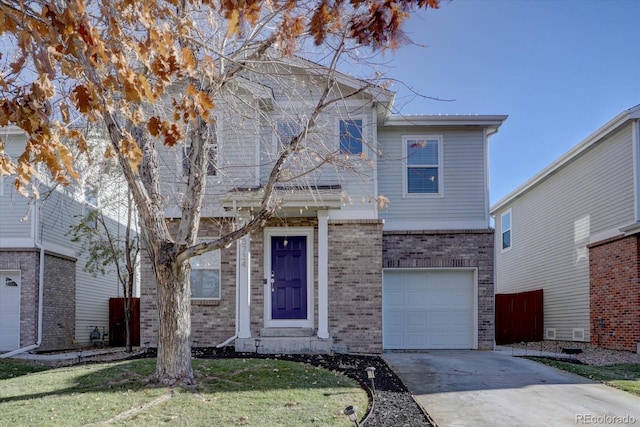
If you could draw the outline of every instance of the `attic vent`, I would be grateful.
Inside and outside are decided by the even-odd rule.
[[[556,329],[554,328],[547,328],[545,331],[545,339],[549,339],[552,340],[556,339]]]
[[[584,328],[573,328],[573,338],[571,338],[575,341],[584,341]]]

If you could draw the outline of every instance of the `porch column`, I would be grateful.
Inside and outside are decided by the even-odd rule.
[[[250,235],[248,234],[237,240],[237,253],[236,258],[237,262],[236,269],[236,281],[238,289],[237,296],[238,300],[237,304],[238,338],[251,338],[250,317],[250,269],[251,265],[250,250]],[[243,224],[247,222],[247,217],[242,217],[239,222]]]
[[[328,322],[328,210],[322,210],[317,212],[318,224],[318,329],[317,333],[319,338],[324,339],[329,339]]]

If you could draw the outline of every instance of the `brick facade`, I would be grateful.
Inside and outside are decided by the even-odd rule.
[[[494,344],[493,230],[383,232],[383,222],[379,220],[330,220],[328,224],[328,238],[329,252],[328,261],[329,333],[337,347],[352,353],[380,353],[382,349],[382,268],[450,268],[462,267],[478,269],[478,344],[480,349],[492,349]],[[192,335],[198,346],[213,346],[232,336],[235,332],[236,262],[236,244],[222,251],[221,280],[222,300],[196,302],[192,303]],[[251,335],[257,337],[264,326],[264,230],[260,229],[251,235],[251,305],[250,309]],[[156,345],[158,327],[157,323],[155,282],[148,258],[142,265],[141,319],[141,341]],[[318,223],[316,218],[271,219],[264,227],[308,227],[314,229],[314,277],[317,272]],[[318,278],[314,282],[314,328],[317,327]],[[209,236],[204,229],[201,236]]]
[[[236,285],[236,243],[227,248],[221,251],[221,269],[220,274],[221,298],[217,300],[192,301],[192,345],[200,347],[212,347],[235,335]],[[147,252],[142,251],[141,274],[140,324],[141,344],[149,342],[152,347],[157,346],[158,324],[156,293],[156,283],[151,261],[148,257]],[[207,237],[216,237],[226,230],[230,225],[226,222],[207,219],[202,219],[200,227],[200,236]]]
[[[46,252],[44,268],[45,272],[43,318],[43,340],[38,350],[45,351],[72,348],[75,335],[76,276],[76,261],[71,258]]]
[[[346,346],[352,352],[380,353],[382,349],[382,233],[382,221],[345,221],[329,223],[329,330],[336,343]],[[232,336],[235,332],[236,262],[236,243],[221,252],[221,301],[193,301],[192,306],[192,330],[193,342],[200,346],[213,346]],[[250,312],[252,336],[258,336],[264,325],[264,230],[260,229],[251,235],[251,305]],[[157,345],[158,326],[155,281],[150,261],[145,255],[142,265],[141,298],[141,343],[149,342],[152,347]],[[318,271],[317,257],[318,233],[316,218],[271,219],[264,227],[308,227],[314,229],[314,272]],[[314,279],[314,317],[317,327],[317,279]],[[205,236],[211,235],[203,228],[200,235]]]
[[[329,241],[329,290],[329,332],[338,346],[346,346],[347,351],[358,353],[380,353],[382,349],[382,232],[383,222],[378,220],[346,220],[344,221],[329,221],[328,233]]]
[[[45,279],[44,286],[43,323],[42,343],[38,349],[40,351],[66,349],[71,347],[75,332],[75,313],[76,263],[74,259],[46,252],[45,256],[44,275]],[[20,317],[20,347],[26,347],[37,342],[39,283],[39,264],[40,254],[38,249],[0,250],[0,270],[19,270],[21,286]]]
[[[635,235],[610,239],[589,246],[590,298],[591,343],[600,347],[617,350],[637,351],[637,347],[640,342],[640,237]]]
[[[473,268],[477,269],[478,303],[478,349],[494,349],[494,306],[495,296],[494,273],[494,230],[482,230],[406,231],[389,231],[383,233],[383,268]]]

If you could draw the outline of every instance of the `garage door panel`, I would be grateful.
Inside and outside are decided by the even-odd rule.
[[[402,331],[404,328],[406,323],[404,317],[404,311],[388,310],[385,321],[387,327],[389,331]]]
[[[427,318],[428,318],[427,314],[423,311],[406,311],[405,314],[405,320],[404,329],[412,331],[417,330],[422,331],[427,326],[428,322]]]
[[[383,343],[385,349],[467,349],[473,347],[474,327],[473,315],[474,311],[474,289],[473,272],[469,271],[424,270],[408,271],[392,271],[385,271],[383,290]]]
[[[404,303],[404,307],[411,309],[412,308],[418,308],[422,309],[425,303],[429,300],[428,296],[426,292],[422,291],[423,292],[409,292],[405,294]]]

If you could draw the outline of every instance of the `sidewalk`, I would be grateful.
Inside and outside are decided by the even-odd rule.
[[[91,357],[117,353],[124,353],[125,349],[124,347],[117,347],[111,348],[91,348],[72,350],[66,352],[46,353],[39,354],[37,353],[22,353],[14,356],[11,358],[39,361],[54,361],[78,359],[79,360]],[[134,348],[133,352],[128,355],[136,354],[137,350]]]

